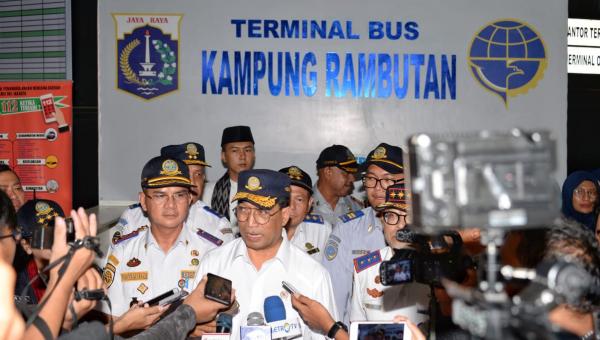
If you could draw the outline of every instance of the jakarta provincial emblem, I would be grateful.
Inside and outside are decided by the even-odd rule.
[[[179,26],[182,15],[162,14],[112,14],[116,23],[117,39],[117,58],[116,62],[117,80],[117,88],[142,98],[149,100],[178,89],[178,76]]]

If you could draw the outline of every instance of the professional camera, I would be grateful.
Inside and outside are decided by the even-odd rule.
[[[455,232],[449,232],[435,236],[418,235],[406,230],[399,230],[395,237],[400,241],[414,244],[417,248],[394,249],[394,256],[388,261],[383,261],[380,266],[380,277],[383,285],[394,285],[414,282],[441,287],[441,279],[446,278],[454,281],[461,282],[465,279],[467,268],[471,265],[469,257],[461,254],[462,240],[459,234]]]
[[[527,133],[514,128],[510,133],[495,133],[487,131],[476,133],[453,136],[419,134],[409,137],[409,179],[412,195],[413,222],[428,233],[434,233],[439,231],[460,228],[476,227],[484,229],[519,229],[549,225],[558,214],[551,213],[558,211],[559,192],[552,175],[555,169],[555,142],[547,131]]]
[[[18,225],[22,238],[28,241],[30,245],[33,249],[51,249],[54,241],[54,234],[55,218],[59,216],[64,217],[63,209],[54,201],[42,199],[35,199],[27,202],[21,207],[17,213]],[[75,239],[75,230],[72,218],[66,218],[65,221],[67,228],[67,242],[73,242]]]

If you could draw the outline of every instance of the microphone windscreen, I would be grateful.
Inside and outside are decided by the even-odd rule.
[[[231,333],[232,325],[233,321],[233,317],[229,314],[224,313],[220,313],[217,318],[216,321],[216,332],[219,333]]]
[[[269,323],[286,319],[286,314],[285,307],[282,300],[279,296],[270,296],[265,299],[264,304],[264,312],[267,323]]]
[[[250,326],[260,326],[265,325],[265,321],[263,316],[261,313],[257,312],[252,312],[248,314],[247,319],[247,325]]]

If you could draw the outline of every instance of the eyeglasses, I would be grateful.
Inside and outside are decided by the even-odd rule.
[[[406,215],[402,215],[391,211],[387,211],[382,214],[384,222],[389,225],[397,225],[402,219],[404,222],[405,225],[406,223]]]
[[[181,192],[176,192],[171,195],[165,193],[159,192],[154,193],[149,195],[149,194],[144,193],[145,196],[153,201],[158,204],[165,204],[171,198],[178,204],[189,201],[190,191],[179,191]]]
[[[577,198],[582,199],[586,197],[586,196],[590,198],[591,199],[595,199],[598,195],[597,191],[595,190],[588,190],[581,188],[577,188],[579,189],[575,189],[573,193]]]
[[[254,220],[259,224],[265,224],[269,222],[270,218],[276,214],[280,211],[280,209],[272,213],[271,214],[270,210],[254,208],[239,206],[237,206],[234,210],[236,217],[239,222],[245,222],[249,220],[250,215],[254,214]]]
[[[393,185],[402,181],[403,180],[385,179],[379,179],[375,177],[369,176],[364,176],[362,179],[364,187],[369,188],[375,188],[379,183],[381,187],[381,188],[385,190],[386,189],[392,185]]]

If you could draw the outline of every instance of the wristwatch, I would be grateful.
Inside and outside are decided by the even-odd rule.
[[[339,321],[338,321],[334,323],[330,329],[327,334],[327,337],[332,339],[336,337],[335,336],[340,329],[344,329],[344,331],[348,332],[348,328],[343,322]]]

